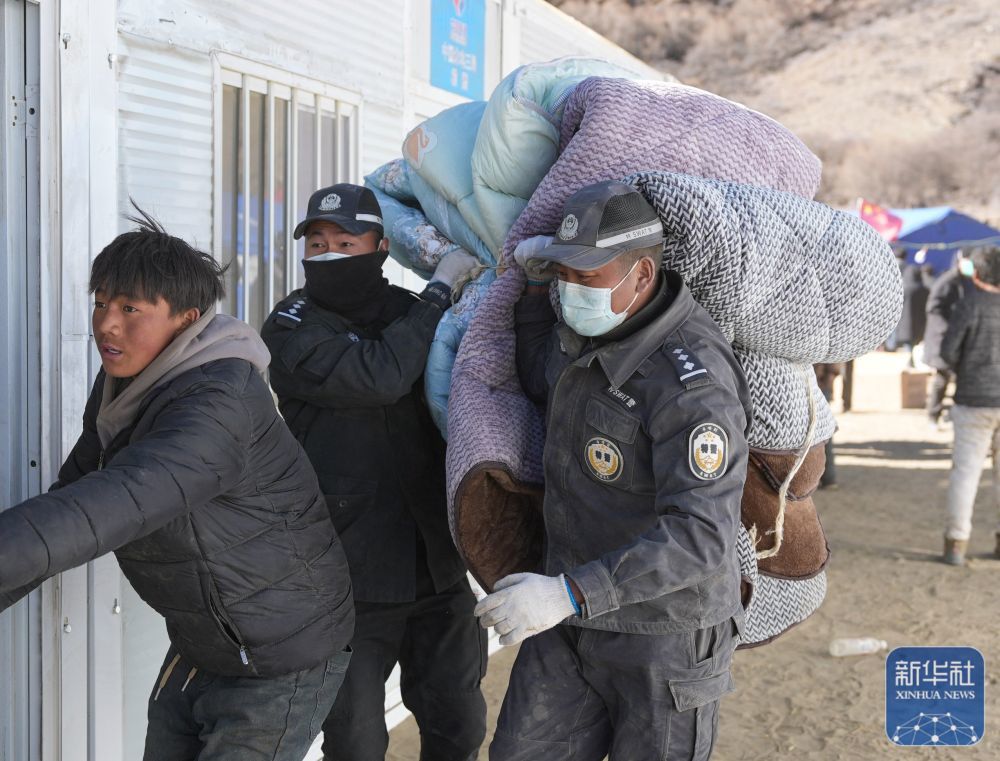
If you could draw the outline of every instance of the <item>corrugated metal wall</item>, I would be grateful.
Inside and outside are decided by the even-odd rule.
[[[363,158],[362,173],[367,173],[388,161],[401,156],[401,147],[404,134],[403,107],[394,107],[366,101],[363,108],[362,125]]]
[[[130,192],[137,200],[147,199],[170,230],[209,248],[212,243],[212,52],[223,52],[364,95],[361,154],[362,174],[398,154],[402,135],[405,65],[402,49],[408,8],[406,1],[359,3],[346,1],[248,4],[231,0],[182,0],[168,5],[137,0],[119,2],[121,118],[120,171],[123,210]]]
[[[37,201],[39,180],[37,166],[29,157],[29,151],[37,159],[38,123],[36,103],[30,94],[30,86],[37,94],[37,42],[27,51],[25,41],[26,9],[37,15],[37,9],[27,9],[22,3],[2,2],[0,6],[0,78],[5,96],[0,107],[0,118],[5,127],[0,136],[0,233],[0,314],[5,329],[0,334],[0,450],[7,455],[0,462],[0,511],[39,492],[37,399],[38,365],[28,346],[38,341],[37,295],[31,293],[37,282],[37,231],[28,226],[37,221],[37,210],[28,207]]]
[[[407,52],[422,60],[426,44],[422,39],[403,44],[428,12],[418,0],[371,3],[307,0],[294,4],[262,3],[247,4],[233,0],[180,0],[169,5],[141,0],[119,0],[120,209],[127,210],[129,195],[155,212],[168,229],[208,249],[212,244],[212,145],[213,135],[212,52],[224,52],[363,95],[361,174],[398,155],[406,124]],[[519,18],[521,63],[574,54],[599,56],[651,73],[648,67],[542,0],[519,0],[504,7]]]
[[[39,301],[38,198],[40,183],[38,168],[38,117],[37,98],[39,77],[38,8],[25,2],[0,1],[0,79],[5,97],[0,105],[0,122],[5,126],[0,136],[0,274],[0,311],[5,329],[0,334],[0,453],[0,511],[40,492],[40,363],[34,349],[39,345]],[[0,759],[39,760],[41,702],[31,698],[40,690],[41,657],[38,643],[41,620],[40,594],[36,592],[0,614]]]
[[[144,0],[119,0],[119,27],[124,31],[205,52],[216,50],[242,56],[261,63],[279,65],[286,70],[328,82],[356,92],[364,92],[369,100],[401,106],[404,92],[404,61],[401,53],[408,5],[404,0],[380,0],[376,2],[357,2],[350,0],[300,0],[288,3],[266,2],[245,3],[234,0],[177,0],[167,3]]]
[[[213,142],[213,70],[208,56],[141,38],[126,36],[120,38],[119,67],[119,209],[129,211],[129,195],[147,211],[151,212],[173,233],[200,247],[210,248],[212,244]],[[119,229],[129,226],[123,220]]]

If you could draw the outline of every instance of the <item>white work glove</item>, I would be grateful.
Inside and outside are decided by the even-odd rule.
[[[456,284],[469,277],[480,264],[478,260],[467,252],[461,249],[456,249],[444,255],[439,262],[430,280],[432,282],[439,282],[445,285],[450,289],[454,291]]]
[[[537,254],[553,242],[553,236],[540,235],[525,239],[518,244],[513,253],[513,258],[525,271],[530,285],[546,285],[554,278],[554,269],[551,262],[537,259]]]
[[[530,573],[515,573],[507,576],[497,582],[493,592],[478,603],[474,612],[483,627],[493,626],[500,635],[500,644],[504,646],[516,644],[530,636],[548,630],[576,612],[573,602],[570,598],[564,575],[553,577]]]

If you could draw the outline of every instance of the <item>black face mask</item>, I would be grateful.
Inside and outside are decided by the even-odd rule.
[[[389,284],[382,272],[382,267],[389,254],[381,250],[369,254],[353,255],[346,258],[318,262],[305,259],[303,263],[306,281],[305,288],[307,295],[321,307],[337,313],[351,320],[365,322],[375,318],[380,311],[382,298]]]

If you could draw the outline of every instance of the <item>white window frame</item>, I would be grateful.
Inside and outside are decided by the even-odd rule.
[[[215,52],[211,55],[213,72],[213,254],[221,262],[223,241],[222,217],[223,197],[223,87],[228,85],[240,88],[241,142],[249,144],[249,121],[246,117],[251,91],[265,95],[268,124],[273,124],[276,97],[292,103],[287,131],[288,137],[286,207],[293,211],[299,208],[298,187],[298,134],[300,105],[313,108],[315,123],[314,129],[316,176],[320,176],[323,157],[321,151],[322,137],[321,124],[324,113],[335,115],[336,151],[340,151],[343,144],[342,119],[346,105],[355,114],[350,123],[349,143],[350,147],[349,167],[342,167],[338,161],[336,182],[360,183],[363,162],[361,138],[364,115],[363,100],[360,94],[337,86],[227,53]],[[301,271],[292,236],[296,220],[290,217],[286,226],[286,269],[290,290],[300,286]],[[265,243],[268,248],[268,264],[266,301],[271,306],[284,295],[274,293],[274,239],[272,234]],[[236,253],[241,259],[241,278],[248,270],[250,213],[243,214],[243,250]],[[267,155],[270,163],[268,174],[268,199],[275,197],[273,129],[268,135]],[[249,151],[243,151],[243,198],[249,198]],[[241,313],[249,315],[250,288],[243,287]],[[269,229],[274,230],[274,203],[269,203]]]

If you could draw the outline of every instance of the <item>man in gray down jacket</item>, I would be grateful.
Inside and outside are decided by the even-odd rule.
[[[9,606],[50,577],[112,551],[138,595],[165,617],[171,645],[149,699],[145,761],[301,761],[346,674],[354,616],[347,562],[308,459],[279,416],[263,376],[269,356],[257,333],[239,320],[214,313],[223,292],[222,272],[210,255],[197,251],[144,215],[138,230],[117,236],[94,260],[89,285],[94,296],[93,335],[103,363],[84,412],[83,432],[60,471],[52,491],[0,512],[0,610]]]
[[[450,301],[451,287],[477,264],[472,256],[459,250],[444,256],[427,288],[418,296],[387,283],[382,271],[389,243],[383,235],[381,209],[371,189],[345,183],[318,190],[309,201],[307,215],[293,233],[305,239],[305,285],[278,304],[261,331],[271,354],[270,379],[284,416],[315,467],[335,525],[345,544],[357,603],[357,623],[351,664],[339,697],[323,725],[323,753],[328,761],[382,761],[389,741],[384,717],[385,681],[399,662],[403,702],[415,716],[421,735],[421,760],[462,761],[475,758],[485,736],[485,702],[479,687],[485,671],[486,641],[473,615],[475,600],[448,530],[444,478],[444,444],[424,401],[422,377],[434,331]]]
[[[953,565],[963,565],[972,529],[973,509],[984,462],[992,451],[993,469],[993,504],[995,515],[1000,515],[1000,247],[993,246],[974,249],[971,258],[974,269],[972,280],[974,287],[955,307],[941,346],[941,357],[956,373],[955,406],[951,409],[954,432],[953,460],[948,489],[944,561]],[[1000,559],[1000,523],[996,535],[995,555]]]
[[[729,668],[743,618],[736,544],[748,452],[745,436],[750,418],[748,387],[728,342],[676,273],[661,268],[663,229],[656,213],[637,190],[618,182],[604,182],[581,189],[567,201],[557,239],[542,251],[530,251],[530,242],[515,254],[528,273],[529,286],[516,311],[518,371],[527,395],[547,403],[548,432],[544,452],[546,546],[543,573],[520,573],[503,578],[476,609],[483,625],[494,625],[504,645],[522,641],[489,754],[492,761],[629,759],[709,759],[716,734],[718,700],[733,688]],[[552,271],[557,278],[563,320],[556,325],[545,281]]]

